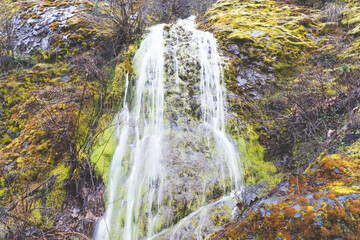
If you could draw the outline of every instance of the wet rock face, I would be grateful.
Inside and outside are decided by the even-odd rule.
[[[216,152],[216,141],[213,130],[202,121],[201,95],[200,82],[200,72],[199,45],[195,43],[193,33],[181,27],[164,32],[165,44],[165,81],[164,86],[166,94],[165,99],[164,119],[166,128],[164,132],[163,142],[166,147],[163,148],[163,161],[166,178],[164,189],[164,202],[168,203],[161,212],[161,217],[164,221],[159,222],[160,228],[169,227],[173,224],[182,222],[165,234],[161,234],[155,239],[168,239],[172,236],[177,240],[187,235],[187,239],[197,239],[197,233],[204,237],[219,229],[221,224],[230,219],[232,210],[235,206],[234,199],[230,198],[225,201],[220,201],[216,204],[204,208],[205,213],[197,210],[208,202],[218,199],[226,193],[230,193],[231,183],[230,177],[226,176],[227,168],[225,161]],[[208,218],[213,215],[214,219]]]
[[[29,53],[37,49],[46,50],[51,46],[53,34],[58,33],[65,27],[66,20],[74,16],[79,9],[73,5],[61,6],[46,6],[39,4],[40,5],[35,5],[21,12],[15,19],[15,26],[17,26],[15,30],[15,34],[17,38],[15,46],[15,51],[21,53]]]
[[[249,90],[257,89],[258,90],[263,87],[268,83],[275,82],[276,80],[275,74],[273,69],[271,66],[267,66],[265,69],[261,70],[261,68],[264,68],[264,63],[253,58],[242,52],[241,51],[241,44],[230,43],[226,45],[227,51],[237,58],[241,60],[242,63],[236,64],[236,83],[238,88],[244,91]],[[254,37],[267,33],[265,31],[261,31],[253,30],[255,31],[248,33]]]
[[[115,160],[121,159],[119,167],[113,167],[114,159],[111,169],[122,172],[116,180],[110,171],[110,183],[121,183],[117,186],[111,185],[109,196],[115,196],[114,200],[109,198],[109,207],[111,215],[106,214],[105,220],[100,222],[96,237],[106,239],[109,231],[114,238],[120,235],[124,239],[142,239],[146,237],[156,239],[170,239],[172,235],[179,239],[186,235],[188,239],[198,239],[200,235],[204,237],[219,229],[221,224],[228,221],[235,205],[233,197],[223,203],[220,198],[225,195],[229,195],[232,188],[237,189],[241,187],[241,172],[239,155],[231,140],[225,133],[225,108],[221,58],[218,52],[216,40],[211,34],[196,30],[192,18],[185,20],[180,20],[171,26],[167,25],[155,25],[141,45],[134,58],[134,67],[137,77],[136,99],[131,106],[138,115],[134,116],[135,124],[131,124],[132,114],[124,107],[124,114],[129,117],[128,124],[124,125],[119,134],[121,154],[114,154]],[[137,133],[136,141],[132,141],[132,133]],[[214,216],[213,220],[206,219],[209,215]],[[200,210],[205,209],[208,213],[204,213]],[[112,195],[113,189],[118,192]],[[216,200],[219,204],[212,205]],[[209,205],[219,209],[214,210]],[[110,231],[105,228],[110,225]]]
[[[248,63],[250,64],[244,64],[244,69],[242,69],[239,65],[237,68],[237,73],[238,75],[236,79],[237,82],[239,87],[243,87],[245,89],[246,87],[250,89],[251,87],[256,85],[263,86],[267,83],[275,81],[276,79],[272,70],[272,68],[267,69],[270,72],[266,73],[257,70],[258,66],[253,63]]]

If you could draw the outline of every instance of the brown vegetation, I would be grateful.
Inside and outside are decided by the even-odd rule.
[[[5,0],[0,2],[0,73],[7,70],[12,63],[13,63],[12,59],[14,55],[13,49],[14,33],[14,27],[12,22],[12,18],[14,14],[12,11],[11,1],[7,0]]]

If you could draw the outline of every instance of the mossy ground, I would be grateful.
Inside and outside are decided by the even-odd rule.
[[[90,150],[106,127],[106,123],[119,108],[115,108],[122,99],[123,91],[121,87],[123,83],[119,76],[114,81],[116,61],[104,67],[104,50],[103,46],[109,44],[112,32],[108,20],[92,15],[93,4],[89,1],[17,1],[19,11],[30,11],[36,5],[41,5],[44,11],[49,7],[61,7],[67,5],[75,5],[79,10],[75,17],[68,19],[61,30],[57,31],[51,46],[46,50],[36,49],[29,55],[16,54],[33,63],[8,70],[0,75],[1,100],[0,119],[0,217],[2,222],[0,234],[0,238],[28,238],[33,237],[54,238],[58,237],[65,238],[79,236],[76,231],[91,235],[93,222],[104,211],[101,194],[103,174],[95,175],[99,172],[90,165]],[[70,228],[75,232],[71,236],[65,233]],[[33,16],[22,15],[24,20]],[[127,59],[125,66],[130,65]],[[54,29],[59,27],[53,24]],[[64,36],[68,37],[67,43]]]

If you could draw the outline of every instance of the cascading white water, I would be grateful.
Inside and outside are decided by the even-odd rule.
[[[211,33],[200,31],[195,29],[195,24],[192,18],[188,20],[182,20],[184,26],[195,34],[193,36],[195,42],[197,42],[199,49],[199,55],[201,67],[200,72],[200,84],[201,96],[202,116],[202,120],[212,128],[215,135],[218,153],[223,157],[227,159],[228,168],[234,189],[238,189],[241,178],[241,172],[239,155],[236,149],[227,136],[225,130],[226,126],[225,117],[225,105],[223,89],[221,85],[223,81],[221,59],[217,49],[217,41]]]
[[[217,49],[216,39],[210,34],[195,29],[194,18],[179,21],[171,27],[163,24],[151,28],[148,35],[141,45],[134,58],[135,81],[136,83],[134,100],[130,108],[125,102],[123,111],[119,114],[118,143],[112,160],[107,192],[107,209],[103,218],[99,221],[94,239],[121,239],[125,240],[150,238],[157,239],[180,238],[178,232],[187,215],[194,216],[203,209],[209,212],[209,206],[216,206],[211,201],[218,199],[233,189],[238,190],[241,186],[241,171],[239,153],[225,131],[226,122],[224,94],[221,59]],[[195,239],[202,239],[202,228],[197,225]],[[180,222],[172,233],[171,226]],[[158,233],[162,231],[171,233],[167,236]],[[204,211],[199,215],[204,217]]]
[[[164,69],[163,44],[162,36],[163,30],[163,25],[159,25],[152,28],[148,37],[142,44],[134,59],[137,76],[136,94],[133,115],[133,119],[130,121],[127,104],[123,111],[126,118],[121,120],[121,126],[119,136],[119,142],[114,154],[110,172],[110,177],[108,189],[108,199],[107,210],[99,225],[94,239],[120,239],[138,239],[138,219],[140,211],[144,211],[151,212],[151,205],[155,196],[161,203],[161,190],[158,186],[162,180],[160,159],[161,157],[161,141],[163,126],[163,115],[164,89],[163,85]],[[145,191],[151,191],[147,196],[148,199],[144,199],[143,195]],[[149,214],[149,223],[152,223],[152,216]],[[153,235],[150,228],[148,235]],[[125,158],[128,163],[122,163]],[[151,204],[146,206],[145,201]],[[145,207],[149,209],[142,209]]]

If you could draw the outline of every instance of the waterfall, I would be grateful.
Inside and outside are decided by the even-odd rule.
[[[189,217],[200,216],[202,220],[211,207],[218,206],[231,198],[226,196],[233,190],[239,190],[241,186],[241,171],[239,154],[235,145],[226,133],[226,114],[225,91],[223,84],[221,57],[218,52],[216,40],[212,34],[200,31],[195,28],[194,18],[184,19],[171,26],[162,24],[150,28],[147,36],[140,46],[134,57],[135,89],[130,89],[128,77],[126,80],[126,93],[131,90],[133,99],[130,105],[124,101],[124,108],[117,118],[119,123],[116,134],[118,142],[111,165],[106,197],[107,201],[106,212],[97,225],[94,239],[120,239],[124,240],[137,239],[180,239],[183,234],[182,227]],[[187,227],[188,231],[193,231],[191,239],[202,239],[208,232],[202,232],[203,219],[200,225]]]

